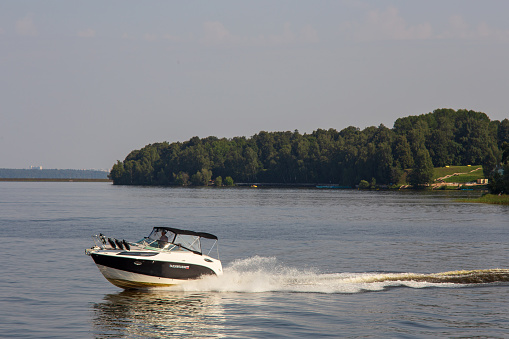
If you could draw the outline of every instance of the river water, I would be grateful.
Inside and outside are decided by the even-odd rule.
[[[2,270],[0,277],[0,337],[15,338],[256,338],[361,337],[365,338],[396,337],[474,337],[505,338],[509,331],[509,207],[455,202],[455,198],[478,195],[472,191],[436,192],[331,190],[325,189],[183,188],[125,187],[102,183],[0,182],[0,227]],[[172,289],[144,291],[124,291],[110,284],[83,250],[93,245],[91,235],[102,232],[108,236],[134,241],[146,236],[154,226],[168,226],[212,233],[219,237],[220,251],[225,273],[219,278],[210,277]]]

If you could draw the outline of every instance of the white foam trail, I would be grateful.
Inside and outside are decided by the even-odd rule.
[[[448,272],[433,274],[397,273],[347,273],[321,274],[310,271],[304,271],[278,264],[276,258],[267,258],[256,256],[251,258],[235,261],[225,269],[222,276],[208,276],[198,280],[190,281],[172,288],[172,290],[195,292],[209,291],[214,292],[242,292],[249,293],[272,292],[330,293],[358,293],[364,291],[380,291],[392,286],[404,286],[413,288],[438,287],[458,287],[469,283],[472,276],[483,278],[483,274],[490,278],[501,279],[498,281],[508,281],[509,277],[509,270],[488,270]]]

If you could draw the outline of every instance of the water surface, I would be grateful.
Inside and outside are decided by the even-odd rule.
[[[473,192],[401,192],[303,189],[257,189],[245,188],[215,189],[124,187],[103,183],[41,183],[1,182],[0,187],[0,232],[3,269],[0,278],[0,333],[6,337],[33,338],[88,338],[233,337],[237,338],[320,337],[505,337],[509,330],[508,296],[509,208],[505,206],[457,203],[455,197],[477,194]],[[169,226],[213,233],[220,237],[220,250],[225,272],[221,278],[208,278],[172,289],[149,291],[123,291],[107,282],[83,250],[92,245],[91,235],[99,233],[134,241],[147,235],[153,226]],[[482,283],[471,283],[474,275]]]

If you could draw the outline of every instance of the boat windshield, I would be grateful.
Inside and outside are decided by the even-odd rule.
[[[154,227],[149,236],[137,242],[138,244],[151,249],[156,249],[165,251],[184,250],[190,251],[197,254],[202,254],[202,244],[201,242],[202,238],[207,239],[215,240],[213,244],[210,247],[210,251],[217,241],[217,237],[206,233],[201,233],[165,227]]]

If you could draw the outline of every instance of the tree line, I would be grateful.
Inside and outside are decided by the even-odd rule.
[[[297,131],[273,132],[262,131],[250,137],[218,138],[213,136],[205,138],[194,137],[184,142],[165,142],[150,144],[141,149],[132,151],[125,159],[113,165],[109,176],[116,185],[206,185],[214,179],[224,182],[223,178],[228,178],[228,183],[234,182],[283,183],[287,184],[310,183],[330,183],[346,186],[356,185],[362,180],[387,185],[393,185],[405,180],[413,186],[430,182],[434,166],[482,164],[486,175],[491,175],[502,162],[504,142],[509,143],[509,119],[491,121],[485,113],[468,110],[438,109],[430,113],[396,119],[392,129],[382,125],[368,127],[362,130],[351,126],[339,131],[332,129],[319,129],[308,134],[302,134]]]

